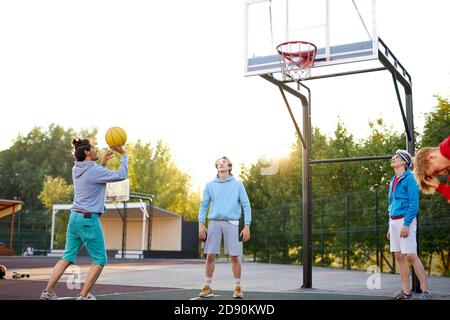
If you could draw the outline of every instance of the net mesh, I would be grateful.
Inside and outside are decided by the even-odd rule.
[[[282,43],[276,48],[281,58],[281,71],[283,76],[283,80],[289,80],[300,81],[309,78],[311,75],[311,67],[313,66],[317,50],[316,46],[311,43],[303,41],[291,41]]]

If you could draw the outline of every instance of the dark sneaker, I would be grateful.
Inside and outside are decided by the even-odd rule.
[[[403,290],[401,290],[394,298],[394,300],[407,300],[412,299],[413,295],[411,292],[408,293]]]
[[[432,299],[432,295],[429,291],[426,291],[422,292],[419,298],[421,300],[430,300]]]

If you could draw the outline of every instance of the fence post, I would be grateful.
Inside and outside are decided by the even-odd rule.
[[[379,215],[378,196],[378,187],[376,187],[375,190],[375,216],[376,222],[375,220],[376,232],[376,264],[379,268],[380,267],[381,272],[383,272],[382,266],[380,266],[380,256],[379,237]]]
[[[394,253],[391,254],[392,258],[392,264],[393,268],[392,273],[395,274],[396,272],[396,261]]]
[[[285,263],[289,263],[289,255],[287,231],[287,218],[289,214],[289,208],[287,205],[283,210],[283,229],[282,227],[283,233],[283,249],[282,247],[283,253],[283,262]]]
[[[345,260],[347,269],[350,270],[350,263],[349,244],[349,213],[350,207],[349,209],[350,203],[350,194],[347,193],[346,196],[346,216],[345,220],[346,226],[346,258]],[[344,267],[345,269],[345,264]]]
[[[271,248],[270,250],[271,244],[271,236],[270,231],[271,233],[270,226],[270,212],[267,217],[267,238],[268,244],[267,248],[268,252],[267,254],[268,258],[268,262],[271,263]]]
[[[300,222],[300,241],[301,245],[300,247],[302,248],[304,244],[303,241],[303,219],[301,219]],[[300,217],[303,217],[303,198],[300,203]],[[304,249],[300,250],[300,261],[303,261],[303,253]]]
[[[47,216],[45,219],[45,232],[44,236],[45,250],[47,250],[48,238],[48,224],[49,220]]]
[[[324,202],[322,197],[320,201],[321,203],[321,239],[320,237],[321,245],[321,266],[325,265],[324,264],[324,237],[323,233],[324,217]]]
[[[257,238],[258,240],[258,237],[253,236],[253,238],[251,242],[252,242],[253,252],[253,262],[256,262],[256,250],[255,243]],[[253,228],[254,231],[253,231],[255,236],[256,232],[254,232],[255,230],[255,228],[256,224]]]
[[[18,215],[18,225],[16,235],[17,233],[17,243],[20,250],[19,255],[20,253],[21,255],[23,246],[21,238],[21,219],[22,211],[20,211]]]

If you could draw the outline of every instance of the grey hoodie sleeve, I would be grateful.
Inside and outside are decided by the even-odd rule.
[[[107,169],[101,166],[96,166],[96,171],[95,178],[96,182],[100,183],[104,183],[120,181],[125,180],[128,176],[128,157],[125,153],[121,158],[120,166],[119,170],[115,171]]]

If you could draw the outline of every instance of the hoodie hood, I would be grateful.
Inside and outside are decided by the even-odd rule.
[[[235,180],[234,176],[231,173],[228,178],[224,180],[220,179],[217,175],[213,181],[219,183],[224,183]]]
[[[93,161],[74,161],[73,173],[73,177],[78,178],[82,176],[86,171],[96,165],[95,164]]]

